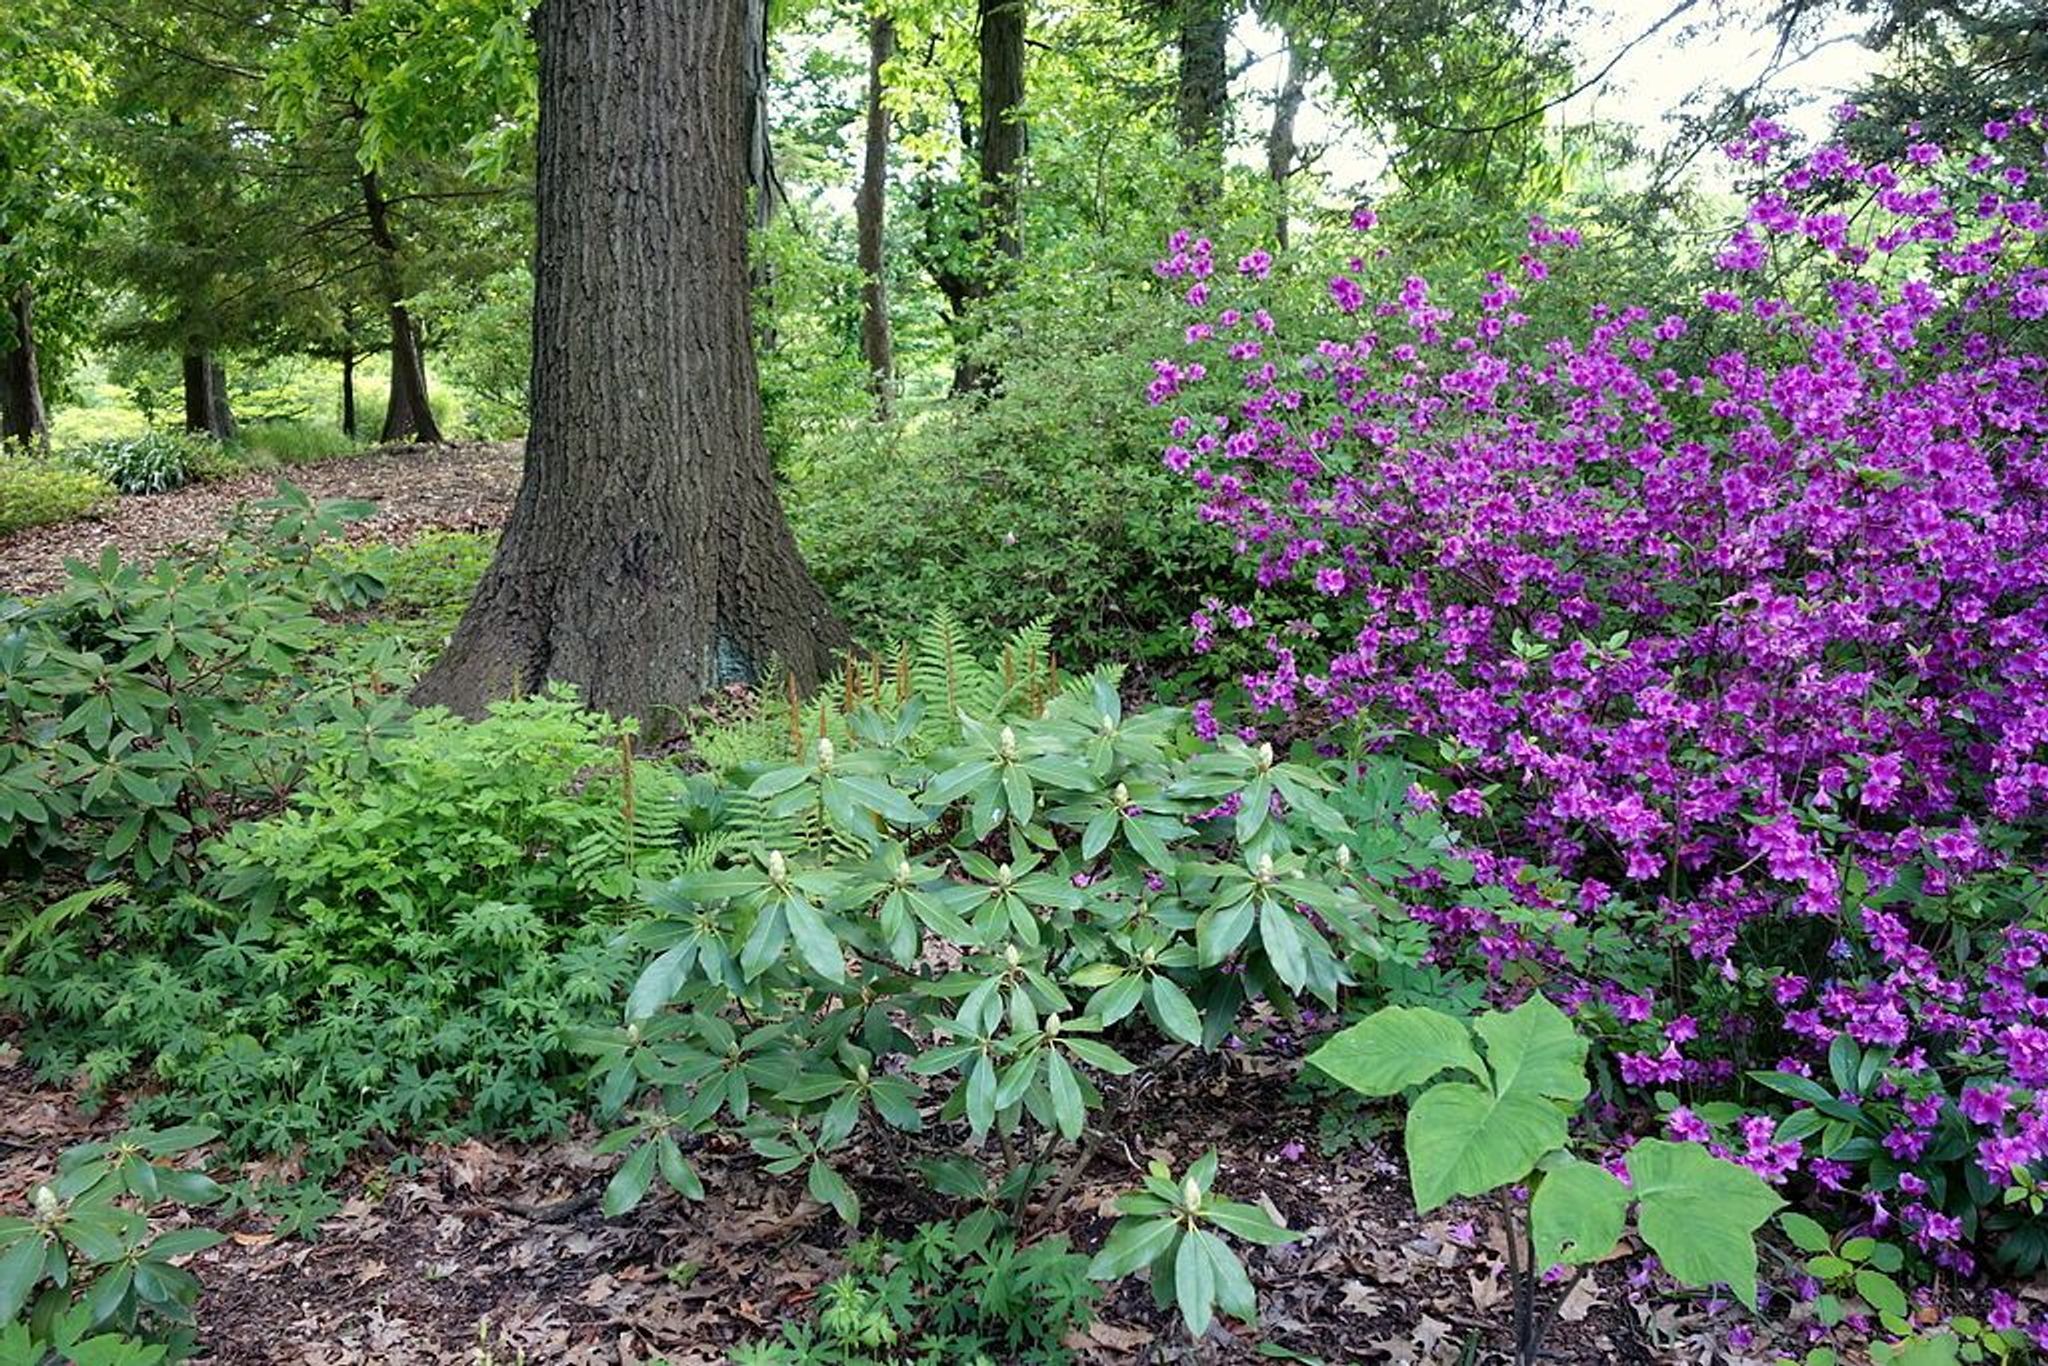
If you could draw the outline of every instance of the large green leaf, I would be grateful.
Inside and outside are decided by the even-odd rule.
[[[1528,1092],[1559,1101],[1578,1102],[1585,1098],[1590,1090],[1585,1068],[1587,1045],[1560,1010],[1541,995],[1533,996],[1511,1012],[1483,1014],[1476,1022],[1477,1031],[1484,1041],[1497,1092]]]
[[[1628,1151],[1627,1162],[1634,1194],[1640,1202],[1638,1229],[1673,1277],[1691,1287],[1727,1284],[1747,1306],[1756,1307],[1756,1253],[1753,1233],[1785,1203],[1752,1171],[1716,1157],[1699,1144],[1644,1140]]]
[[[1431,1009],[1391,1006],[1336,1034],[1310,1055],[1307,1061],[1351,1089],[1369,1096],[1391,1095],[1427,1081],[1445,1070],[1459,1070],[1484,1083],[1489,1075],[1472,1046],[1467,1026],[1450,1016]]]
[[[1560,1264],[1578,1264],[1600,1260],[1615,1248],[1623,1230],[1631,1194],[1626,1186],[1599,1165],[1568,1159],[1545,1172],[1531,1202],[1530,1229],[1538,1267],[1545,1270]]]
[[[1562,1146],[1566,1137],[1565,1116],[1555,1103],[1527,1089],[1499,1095],[1469,1082],[1443,1082],[1423,1094],[1410,1109],[1404,1137],[1417,1209],[1425,1213],[1460,1195],[1479,1195],[1526,1177],[1540,1158]]]

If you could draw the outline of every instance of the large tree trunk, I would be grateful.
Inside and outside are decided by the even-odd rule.
[[[886,185],[890,132],[888,112],[884,103],[884,68],[894,53],[895,31],[892,17],[878,13],[871,20],[863,177],[856,202],[858,261],[862,276],[861,346],[879,419],[890,417],[893,394],[893,366],[885,255]]]
[[[184,406],[184,427],[187,432],[206,435],[217,441],[228,441],[236,434],[225,379],[224,367],[211,352],[187,352],[182,358]]]
[[[0,445],[11,441],[30,446],[48,444],[48,421],[41,391],[33,321],[33,297],[31,288],[24,284],[17,289],[7,304],[9,319],[6,333],[0,339],[0,385]]]
[[[756,681],[777,661],[806,686],[820,678],[848,637],[804,568],[776,497],[765,441],[750,324],[746,266],[744,32],[748,0],[546,0],[539,9],[541,115],[537,151],[537,245],[531,419],[522,486],[496,556],[447,649],[419,687],[417,698],[474,713],[490,700],[530,692],[552,679],[577,683],[588,703],[671,729],[682,709],[719,684]]]
[[[387,443],[406,440],[438,444],[444,440],[431,408],[423,359],[417,329],[404,302],[404,291],[398,263],[399,248],[390,219],[389,206],[376,172],[364,172],[361,181],[369,233],[376,254],[378,279],[389,318],[391,355],[389,396],[380,441]]]
[[[1286,188],[1295,170],[1299,153],[1296,137],[1296,122],[1305,97],[1308,69],[1306,45],[1290,35],[1288,39],[1286,75],[1276,100],[1273,120],[1267,139],[1267,173],[1275,194],[1275,226],[1278,245],[1284,249],[1289,243],[1290,221]]]
[[[1189,162],[1189,178],[1184,191],[1184,201],[1191,210],[1211,203],[1220,194],[1224,161],[1224,127],[1228,98],[1227,43],[1230,25],[1226,13],[1226,0],[1178,0],[1178,41],[1179,63],[1176,105],[1176,130],[1180,145]]]

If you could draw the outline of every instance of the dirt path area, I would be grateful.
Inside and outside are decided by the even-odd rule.
[[[222,1224],[230,1240],[190,1263],[202,1282],[200,1366],[477,1366],[714,1366],[732,1348],[813,1313],[820,1285],[843,1270],[849,1233],[795,1181],[767,1175],[738,1139],[714,1139],[695,1155],[708,1197],[698,1205],[659,1195],[627,1219],[604,1220],[594,1205],[616,1159],[593,1156],[590,1134],[539,1147],[469,1141],[363,1165],[329,1187],[339,1206],[311,1241],[279,1234],[260,1215],[240,1214]],[[1219,1150],[1231,1195],[1266,1202],[1305,1238],[1251,1259],[1266,1343],[1300,1354],[1282,1359],[1338,1364],[1497,1362],[1509,1317],[1502,1241],[1490,1209],[1458,1206],[1417,1218],[1391,1144],[1376,1138],[1327,1156],[1317,1149],[1311,1110],[1289,1103],[1280,1059],[1205,1059],[1174,1073],[1181,1099],[1103,1149],[1064,1205],[1061,1232],[1088,1248],[1108,1233],[1116,1193],[1134,1184],[1148,1155],[1182,1165],[1211,1146]],[[1624,1366],[1723,1359],[1698,1299],[1667,1300],[1629,1287],[1625,1262],[1600,1267],[1566,1303],[1553,1338],[1557,1366]],[[84,1115],[69,1094],[37,1084],[12,1048],[0,1045],[0,1213],[13,1213],[67,1145],[119,1131],[118,1114]],[[1137,1281],[1115,1288],[1092,1328],[1068,1340],[1077,1362],[1247,1366],[1263,1358],[1254,1338],[1224,1327],[1197,1348]],[[899,1237],[932,1214],[865,1154],[847,1164],[887,1233]]]
[[[110,544],[128,558],[151,559],[181,545],[212,543],[236,504],[268,497],[281,477],[316,498],[364,498],[378,503],[377,514],[353,528],[353,537],[403,543],[425,530],[495,530],[503,524],[520,480],[521,457],[518,443],[468,443],[445,446],[395,447],[151,495],[120,497],[104,517],[26,529],[0,540],[0,594],[38,596],[63,584],[66,559],[94,559]]]

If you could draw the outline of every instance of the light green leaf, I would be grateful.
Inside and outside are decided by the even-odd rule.
[[[1217,1287],[1214,1263],[1204,1249],[1204,1240],[1213,1240],[1213,1236],[1197,1229],[1183,1245],[1175,1261],[1174,1274],[1175,1298],[1190,1336],[1198,1339],[1205,1333],[1213,1318]]]
[[[1391,1006],[1336,1034],[1310,1055],[1307,1061],[1347,1087],[1369,1096],[1392,1095],[1425,1082],[1445,1070],[1459,1070],[1484,1083],[1489,1074],[1472,1046],[1467,1026],[1446,1014],[1425,1008]]]
[[[1119,1279],[1141,1268],[1152,1265],[1173,1243],[1180,1227],[1170,1219],[1140,1218],[1125,1218],[1118,1221],[1111,1234],[1088,1268],[1088,1278],[1107,1281]]]
[[[1715,1157],[1699,1144],[1644,1140],[1628,1151],[1627,1161],[1633,1191],[1640,1203],[1637,1228],[1671,1274],[1682,1283],[1696,1288],[1726,1283],[1747,1306],[1756,1306],[1756,1254],[1753,1233],[1785,1203],[1752,1171]]]
[[[1445,1082],[1424,1093],[1411,1108],[1404,1136],[1414,1196],[1419,1212],[1427,1213],[1458,1195],[1480,1195],[1527,1176],[1542,1156],[1563,1146],[1566,1136],[1565,1117],[1554,1103],[1525,1090],[1501,1096],[1466,1082]]]
[[[1475,1026],[1485,1045],[1497,1092],[1524,1091],[1559,1101],[1574,1102],[1583,1100],[1590,1090],[1585,1068],[1587,1045],[1562,1012],[1541,995],[1535,995],[1509,1013],[1481,1015]]]
[[[1199,1046],[1202,1040],[1202,1023],[1199,1015],[1189,998],[1176,984],[1162,974],[1152,977],[1150,988],[1150,999],[1159,1016],[1161,1025],[1169,1034],[1183,1042]]]
[[[1616,1247],[1623,1230],[1630,1198],[1628,1188],[1598,1164],[1568,1160],[1545,1172],[1530,1204],[1530,1230],[1539,1269],[1546,1270],[1560,1264],[1579,1264],[1601,1260]]]
[[[654,1173],[657,1154],[654,1143],[644,1143],[633,1152],[621,1166],[607,1186],[601,1205],[602,1213],[609,1218],[617,1218],[637,1206],[647,1193]]]

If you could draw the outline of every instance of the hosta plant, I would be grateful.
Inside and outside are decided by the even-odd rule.
[[[171,1161],[214,1138],[211,1130],[185,1128],[161,1131],[133,1129],[111,1140],[73,1147],[61,1156],[57,1176],[34,1190],[25,1216],[0,1218],[0,1366],[40,1366],[55,1360],[86,1366],[144,1366],[183,1359],[195,1348],[192,1309],[200,1284],[179,1262],[221,1241],[212,1230],[187,1226],[152,1235],[151,1222],[178,1207],[203,1207],[217,1202],[225,1192],[204,1174]]]
[[[1540,1279],[1558,1266],[1586,1266],[1612,1254],[1629,1223],[1677,1281],[1690,1286],[1727,1285],[1747,1306],[1757,1306],[1756,1230],[1784,1203],[1756,1174],[1695,1144],[1643,1139],[1627,1150],[1620,1165],[1625,1181],[1606,1165],[1582,1160],[1569,1150],[1569,1123],[1589,1092],[1585,1041],[1557,1007],[1538,994],[1510,1011],[1481,1013],[1471,1024],[1432,1009],[1387,1006],[1330,1038],[1310,1056],[1309,1063],[1364,1096],[1394,1096],[1412,1092],[1404,1136],[1414,1199],[1424,1213],[1458,1197],[1497,1197],[1507,1226],[1508,1265],[1515,1288],[1514,1339],[1518,1362],[1537,1362],[1550,1320],[1535,1313]],[[1517,1186],[1531,1191],[1525,1210],[1511,1194]]]

